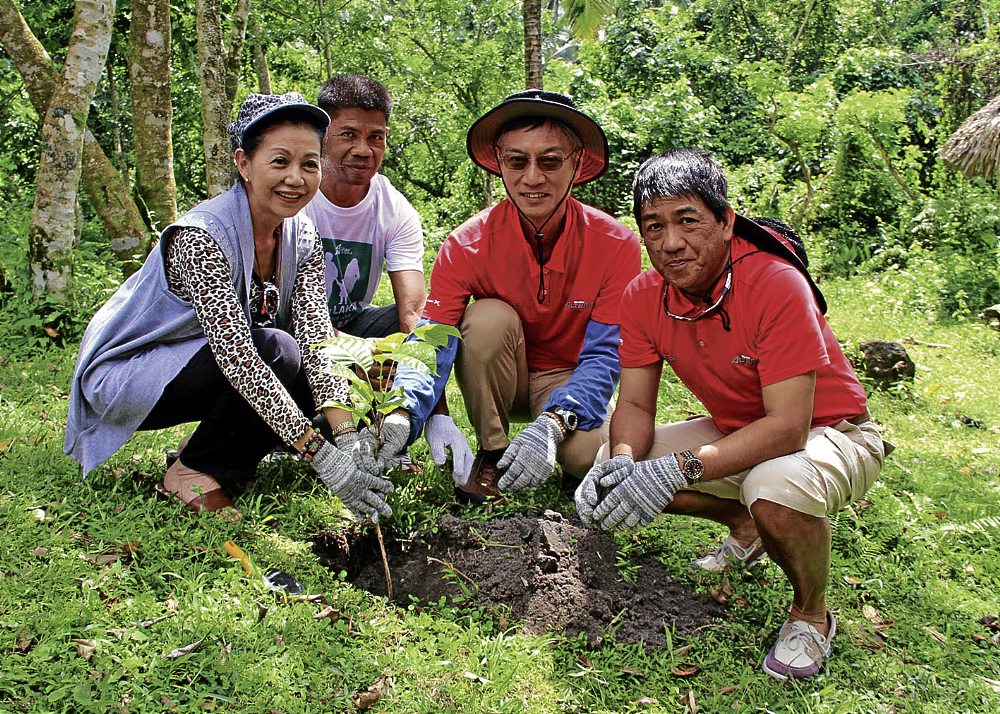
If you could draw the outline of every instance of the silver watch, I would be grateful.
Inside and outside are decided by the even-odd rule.
[[[684,464],[682,470],[682,474],[690,485],[699,483],[704,473],[704,463],[689,450],[681,452],[681,455],[684,459]]]
[[[573,412],[563,408],[554,408],[547,410],[547,413],[558,417],[562,423],[567,432],[571,432],[576,430],[578,425],[578,416]]]

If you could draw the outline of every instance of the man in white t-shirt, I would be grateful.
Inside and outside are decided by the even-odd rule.
[[[379,171],[385,150],[392,103],[385,86],[365,76],[347,74],[334,77],[320,86],[317,104],[329,114],[331,122],[323,147],[323,175],[319,191],[303,212],[315,223],[322,240],[325,255],[326,291],[333,324],[340,332],[363,337],[381,337],[398,331],[411,332],[419,319],[427,295],[422,270],[424,247],[419,214]],[[382,275],[383,263],[389,275],[395,304],[381,307],[370,306]]]

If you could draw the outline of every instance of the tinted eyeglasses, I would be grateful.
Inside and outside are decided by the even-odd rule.
[[[669,310],[668,303],[668,297],[669,293],[668,286],[664,285],[663,296],[663,308],[666,315],[673,319],[686,322],[695,322],[718,311],[732,286],[732,262],[727,263],[727,275],[725,283],[718,299],[711,305],[699,313],[693,316],[686,316],[673,313]]]
[[[555,154],[545,154],[534,159],[536,165],[542,173],[553,173],[559,171],[567,161],[579,152],[575,151],[567,156],[562,156]],[[518,172],[527,170],[532,161],[531,157],[523,154],[500,154],[498,151],[497,156],[500,163],[509,170]]]

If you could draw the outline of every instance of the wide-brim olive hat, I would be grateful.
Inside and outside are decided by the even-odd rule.
[[[511,94],[505,100],[478,119],[472,126],[467,135],[467,150],[474,163],[495,176],[501,175],[494,145],[499,130],[511,120],[534,117],[558,120],[571,128],[582,140],[580,168],[573,185],[581,185],[600,177],[608,167],[608,143],[604,132],[596,122],[578,109],[571,98],[562,94],[534,89]]]
[[[227,126],[227,131],[231,140],[231,146],[233,150],[242,146],[245,135],[251,128],[266,118],[282,113],[289,113],[296,110],[309,119],[318,128],[325,132],[330,122],[330,118],[326,111],[310,103],[298,92],[288,92],[280,95],[252,93],[246,98],[239,109],[236,120]]]

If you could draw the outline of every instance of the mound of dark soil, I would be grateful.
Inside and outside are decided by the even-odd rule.
[[[414,597],[423,602],[437,602],[442,597],[484,607],[506,606],[514,617],[524,620],[524,632],[565,631],[570,637],[585,631],[589,645],[596,648],[607,636],[624,643],[643,642],[650,650],[666,646],[666,629],[685,636],[724,613],[715,602],[674,581],[651,556],[633,560],[634,583],[624,582],[616,565],[617,545],[606,535],[580,526],[549,510],[541,518],[523,516],[487,521],[464,520],[449,516],[442,519],[437,533],[424,533],[407,541],[386,539],[396,602],[408,606]],[[316,543],[316,550],[329,567],[346,570],[352,584],[383,596],[387,592],[384,572],[373,535],[352,544],[343,539],[324,538]]]

